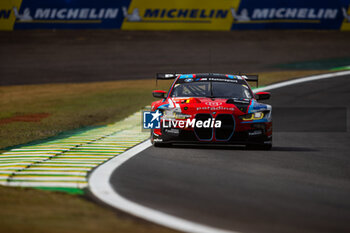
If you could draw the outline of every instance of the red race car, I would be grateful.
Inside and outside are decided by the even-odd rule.
[[[151,130],[151,141],[154,146],[165,146],[174,143],[197,143],[230,144],[246,145],[246,147],[269,150],[272,146],[272,122],[271,111],[272,109],[270,105],[257,102],[257,100],[262,100],[270,98],[270,93],[266,92],[259,92],[254,94],[247,81],[258,81],[258,76],[217,74],[205,73],[203,74],[157,74],[157,79],[175,79],[168,92],[157,90],[153,91],[153,96],[162,99],[152,103],[151,109],[152,121],[158,117],[159,121]]]

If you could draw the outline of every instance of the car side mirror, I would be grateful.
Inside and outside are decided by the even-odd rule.
[[[154,90],[152,93],[153,97],[158,98],[165,98],[165,96],[167,92],[162,90]]]
[[[270,98],[271,96],[272,95],[268,92],[258,92],[255,94],[255,98],[258,100],[266,100]]]

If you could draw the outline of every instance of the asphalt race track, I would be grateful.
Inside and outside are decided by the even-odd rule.
[[[342,77],[304,83],[273,90],[270,102],[274,108],[274,146],[272,151],[249,151],[242,147],[222,147],[178,146],[171,148],[149,148],[129,160],[113,173],[110,181],[122,196],[137,203],[180,217],[219,228],[243,232],[350,232],[350,154],[349,113],[346,117],[346,108],[349,108],[350,92],[350,76]]]

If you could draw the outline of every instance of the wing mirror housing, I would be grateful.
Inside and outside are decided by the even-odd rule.
[[[162,90],[154,90],[152,93],[153,97],[158,98],[163,98],[164,99],[166,95],[167,92]]]
[[[255,98],[258,100],[266,100],[270,98],[271,96],[270,92],[258,92],[255,94]]]

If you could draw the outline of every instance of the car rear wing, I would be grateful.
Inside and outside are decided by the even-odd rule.
[[[156,76],[156,85],[157,87],[158,80],[168,80],[177,78],[177,77],[182,74],[174,73],[157,73]]]
[[[244,77],[246,81],[251,82],[256,82],[256,86],[258,87],[258,83],[259,79],[258,75],[242,75],[243,79]]]
[[[174,79],[181,75],[182,74],[176,73],[157,73],[156,76],[156,85],[158,80],[165,80]],[[249,75],[241,74],[239,73],[238,75],[242,76],[246,81],[251,82],[256,82],[256,86],[258,87],[258,79],[259,81],[258,75]],[[235,75],[237,75],[236,73]]]
[[[178,76],[182,74],[172,73],[157,73],[156,77],[157,81],[159,79],[161,80],[174,79]]]

